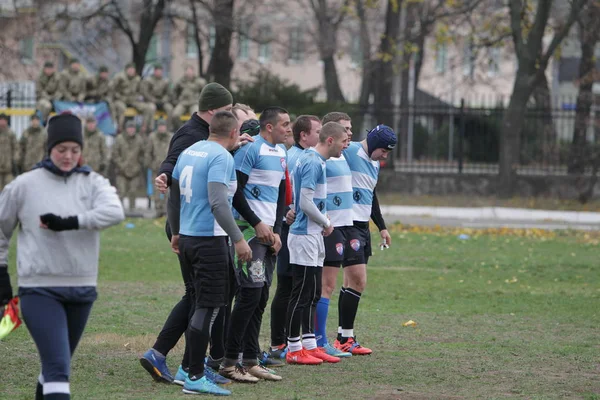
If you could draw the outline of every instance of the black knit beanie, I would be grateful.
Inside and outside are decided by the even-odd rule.
[[[78,143],[83,149],[83,127],[80,118],[73,114],[69,113],[62,113],[62,114],[54,116],[49,120],[47,128],[48,139],[47,140],[47,149],[49,154],[53,147],[62,142],[71,141]]]

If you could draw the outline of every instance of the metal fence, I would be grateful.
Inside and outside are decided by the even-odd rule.
[[[456,173],[474,173],[497,174],[503,118],[506,112],[506,102],[497,100],[490,106],[480,101],[472,103],[463,99],[458,107],[435,100],[433,104],[424,102],[416,103],[398,111],[399,119],[398,132],[409,137],[400,139],[400,145],[394,155],[394,166],[397,171],[408,172]],[[576,115],[575,98],[555,98],[546,106],[529,105],[527,109],[520,137],[518,174],[531,175],[566,175],[568,171],[569,159],[574,154],[571,149]],[[600,117],[600,107],[592,105],[590,117],[586,120],[586,146],[600,142],[600,130],[597,122]],[[587,164],[582,173],[590,174],[593,168]]]

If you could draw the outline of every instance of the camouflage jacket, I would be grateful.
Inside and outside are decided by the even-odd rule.
[[[114,101],[122,101],[128,104],[132,104],[138,101],[141,95],[140,90],[141,78],[137,75],[132,78],[128,77],[125,72],[120,72],[115,76],[111,82],[111,94]]]
[[[110,101],[110,80],[106,79],[106,80],[101,79],[98,75],[90,77],[87,81],[86,86],[86,96],[91,98],[95,98],[101,101]]]
[[[206,84],[206,82],[203,78],[199,77],[195,77],[190,80],[184,77],[179,80],[175,86],[173,91],[174,101],[175,104],[182,104],[186,106],[190,106],[195,105],[198,101],[199,95],[201,91]]]
[[[0,130],[0,149],[2,149],[0,152],[0,174],[12,173],[14,166],[18,165],[20,157],[20,153],[17,141],[16,136],[13,131],[9,128],[4,130]]]
[[[144,98],[144,101],[154,103],[168,103],[170,100],[170,82],[166,79],[158,79],[153,76],[151,76],[141,81],[141,92]]]
[[[47,150],[47,135],[45,129],[42,127],[37,128],[29,127],[22,134],[20,141],[20,160],[19,165],[22,172],[30,171],[34,165],[41,161],[45,157]]]
[[[47,76],[42,72],[38,78],[36,85],[36,99],[44,99],[51,100],[60,97],[59,80],[59,74],[54,72],[51,76]]]
[[[145,145],[142,138],[136,133],[132,138],[125,133],[118,136],[112,149],[112,159],[115,165],[117,174],[129,178],[140,176],[142,173],[145,162],[144,156],[145,152]]]
[[[59,90],[61,94],[61,99],[66,101],[77,102],[83,102],[85,98],[86,92],[87,77],[84,72],[80,71],[75,73],[68,69],[63,71],[62,71],[59,77]]]
[[[102,174],[106,173],[106,169],[108,158],[108,151],[104,134],[97,129],[90,131],[84,128],[84,139],[83,156],[84,162],[88,165],[95,171]]]
[[[156,131],[149,134],[148,146],[146,150],[146,165],[153,170],[154,173],[158,172],[162,163],[166,159],[172,134],[171,132],[161,133]]]

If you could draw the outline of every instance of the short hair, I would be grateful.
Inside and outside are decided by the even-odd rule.
[[[319,137],[319,142],[324,143],[328,137],[347,137],[345,129],[342,125],[337,122],[330,121],[323,125]]]
[[[237,130],[238,124],[238,120],[232,112],[228,111],[219,111],[212,117],[209,129],[210,134],[222,137],[227,137],[232,130]]]
[[[241,103],[236,103],[232,108],[232,110],[231,110],[234,114],[235,116],[237,111],[241,111],[247,114],[250,112],[254,112],[254,110],[249,106],[245,104]]]
[[[295,143],[300,143],[300,136],[301,132],[310,132],[312,125],[311,121],[315,121],[321,123],[320,119],[316,116],[312,115],[300,115],[294,122],[292,130]]]
[[[287,110],[281,107],[275,107],[268,107],[263,110],[259,117],[260,129],[262,130],[266,129],[266,125],[269,124],[275,125],[279,119],[279,115],[284,114],[290,114]]]
[[[351,121],[351,120],[350,116],[346,113],[342,112],[330,112],[324,116],[322,120],[322,124],[324,125],[329,122],[338,122],[338,123],[343,120]]]

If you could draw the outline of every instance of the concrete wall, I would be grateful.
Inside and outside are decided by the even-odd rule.
[[[416,195],[440,195],[493,196],[497,195],[497,175],[473,174],[412,173],[397,172],[383,169],[380,174],[378,186],[378,192],[395,192]],[[581,192],[589,186],[590,176],[581,177],[561,176],[518,176],[515,192],[515,196],[528,197],[548,197],[564,199],[577,199]],[[595,184],[593,197],[600,197],[600,183]]]

